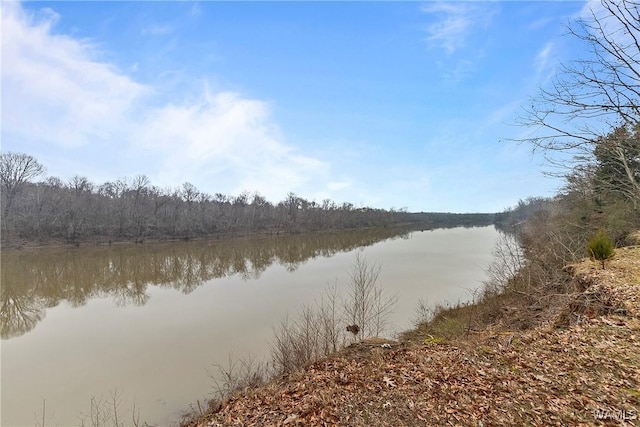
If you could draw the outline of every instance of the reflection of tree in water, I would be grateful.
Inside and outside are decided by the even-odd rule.
[[[146,293],[148,282],[145,276],[131,263],[131,259],[123,253],[119,252],[112,257],[110,264],[110,268],[105,271],[106,275],[99,275],[95,277],[96,283],[100,283],[99,287],[102,291],[102,293],[111,296],[118,306],[125,306],[131,304],[141,306],[145,304],[150,296]]]
[[[175,264],[176,271],[180,272],[168,285],[175,288],[180,289],[183,293],[187,294],[191,292],[207,279],[208,275],[206,265],[206,261],[204,260],[194,252],[189,251],[177,257]]]
[[[45,310],[66,300],[74,307],[83,306],[90,298],[111,297],[117,305],[144,305],[149,299],[148,286],[153,285],[173,288],[187,294],[209,280],[239,275],[244,280],[258,279],[265,270],[274,263],[284,265],[288,271],[294,271],[308,260],[319,256],[326,257],[407,234],[405,230],[390,228],[330,233],[318,233],[273,237],[118,247],[99,247],[68,250],[50,250],[32,253],[10,252],[0,258],[2,276],[1,301],[2,339],[10,338],[30,331],[45,316]]]
[[[19,283],[19,278],[24,276],[18,272],[13,279],[2,267],[1,278],[2,285],[0,288],[0,338],[6,339],[19,336],[33,329],[39,321],[45,317],[46,301],[41,297],[35,294],[35,288],[28,285],[23,285]],[[15,269],[19,272],[23,272],[23,266],[18,265]]]
[[[146,283],[129,282],[128,284],[113,289],[111,293],[116,304],[123,307],[132,304],[136,306],[141,306],[148,302],[149,296],[146,292],[147,287]]]

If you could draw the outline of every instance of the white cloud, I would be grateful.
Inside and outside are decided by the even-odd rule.
[[[1,8],[2,18],[2,125],[5,131],[23,138],[55,143],[61,146],[80,146],[94,139],[108,139],[115,129],[119,129],[132,109],[135,101],[147,91],[144,85],[135,82],[108,64],[93,59],[96,49],[87,41],[77,40],[67,36],[52,34],[51,30],[60,17],[50,9],[43,9],[40,13],[41,19],[37,20],[35,15],[24,11],[19,3],[2,2]]]
[[[535,58],[534,62],[536,73],[536,81],[545,80],[552,76],[555,71],[554,60],[553,62],[552,58],[554,51],[554,42],[550,42],[545,45],[543,49],[539,51]]]
[[[18,3],[2,2],[2,135],[12,135],[8,149],[14,150],[26,141],[37,151],[28,153],[37,156],[49,146],[55,146],[58,159],[69,168],[88,170],[106,180],[143,173],[149,175],[155,185],[177,186],[188,180],[204,191],[236,194],[243,190],[258,191],[271,200],[280,200],[290,191],[307,194],[335,190],[335,183],[329,183],[330,164],[299,152],[286,143],[272,117],[267,103],[230,92],[211,93],[207,88],[195,96],[184,95],[160,105],[154,96],[167,98],[164,88],[154,88],[135,81],[123,72],[97,58],[97,47],[88,41],[51,33],[58,16],[51,10],[38,13],[44,17],[38,20]],[[54,166],[50,172],[59,174]],[[106,152],[110,160],[103,159]]]
[[[352,185],[352,183],[347,181],[337,181],[333,182],[329,182],[327,188],[332,191],[337,191],[348,188]]]
[[[144,35],[150,35],[155,36],[166,35],[174,32],[174,27],[170,25],[166,24],[162,25],[163,24],[155,24],[144,27],[140,32]]]
[[[529,23],[527,27],[530,30],[537,30],[547,26],[556,22],[557,21],[557,17],[543,17],[534,20]]]
[[[491,18],[494,12],[492,8],[468,2],[436,2],[425,5],[421,10],[429,15],[434,15],[439,19],[427,26],[427,41],[430,47],[436,47],[445,49],[450,55],[466,45],[467,40],[475,29],[482,28],[489,24]]]
[[[189,175],[196,186],[205,187],[212,182],[223,188],[231,188],[233,193],[244,191],[258,191],[271,200],[283,199],[287,192],[302,189],[312,181],[323,181],[329,170],[329,164],[298,153],[291,147],[284,144],[278,129],[271,120],[268,105],[263,102],[244,98],[234,93],[224,93],[212,94],[205,92],[197,102],[185,105],[170,105],[157,109],[148,115],[135,137],[140,149],[164,160],[157,179],[164,184],[178,184]]]

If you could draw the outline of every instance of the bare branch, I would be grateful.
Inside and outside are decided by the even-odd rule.
[[[529,106],[523,108],[523,113],[516,123],[532,128],[534,134],[516,141],[532,144],[534,150],[573,152],[584,147],[592,148],[594,141],[620,126],[637,126],[640,122],[640,17],[640,2],[628,1],[601,0],[602,8],[591,8],[589,16],[579,19],[568,26],[568,33],[588,46],[591,56],[585,59],[577,59],[561,66],[558,74],[550,87],[540,89],[539,94],[531,100]]]

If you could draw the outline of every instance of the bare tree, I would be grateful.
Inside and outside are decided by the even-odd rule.
[[[8,152],[0,153],[0,175],[3,203],[3,221],[5,228],[5,232],[8,231],[8,225],[12,207],[16,197],[24,184],[44,173],[46,169],[33,157],[27,154]]]
[[[25,154],[3,153],[2,158],[2,242],[18,244],[17,237],[26,242],[36,239],[41,243],[66,237],[69,243],[93,242],[97,244],[135,238],[135,243],[142,243],[147,239],[181,238],[185,239],[259,232],[267,234],[382,226],[393,224],[427,223],[431,226],[466,225],[487,225],[493,221],[493,214],[454,214],[412,213],[360,207],[347,203],[339,205],[328,199],[320,203],[289,193],[284,201],[273,204],[259,194],[246,192],[234,197],[217,193],[213,196],[201,191],[188,182],[177,188],[161,189],[151,185],[147,176],[139,175],[132,179],[123,178],[101,184],[92,183],[88,178],[76,175],[67,182],[52,176],[39,183],[28,182],[43,172],[44,168],[32,157]],[[290,265],[294,268],[298,263],[294,260]]]
[[[500,292],[504,290],[512,279],[525,267],[526,261],[524,254],[519,242],[516,234],[512,233],[500,233],[499,237],[493,252],[493,261],[489,266],[487,271],[490,279],[490,283],[497,288]]]
[[[143,238],[146,230],[145,203],[148,199],[148,194],[150,182],[146,175],[138,175],[133,179],[131,191],[133,199],[132,216],[134,231],[136,239]]]
[[[601,7],[590,6],[588,14],[568,26],[570,34],[588,46],[591,54],[589,58],[577,59],[561,66],[558,74],[549,88],[541,88],[538,96],[532,99],[521,120],[522,124],[535,127],[537,132],[524,140],[543,150],[568,150],[592,144],[595,136],[602,135],[593,125],[595,119],[608,125],[606,131],[622,123],[634,125],[640,122],[640,35],[640,3],[633,0],[600,0]]]
[[[377,284],[381,268],[378,264],[370,264],[358,253],[350,274],[351,282],[350,292],[344,303],[344,309],[346,320],[357,326],[356,334],[362,338],[380,336],[386,328],[388,319],[397,301],[397,296],[388,296],[383,292],[383,288]]]
[[[213,364],[214,371],[207,370],[209,376],[218,399],[221,401],[237,394],[245,390],[257,387],[263,384],[269,376],[268,367],[266,363],[262,363],[258,361],[252,356],[240,359],[235,359],[230,353],[227,365]]]
[[[95,186],[85,177],[75,175],[69,182],[67,186],[70,191],[68,195],[66,210],[66,237],[68,241],[72,242],[80,238],[86,226],[92,211],[92,192]]]
[[[616,130],[623,129],[632,133],[640,127],[640,2],[636,0],[601,0],[590,3],[583,16],[568,26],[569,34],[588,47],[588,56],[563,64],[551,85],[540,89],[539,93],[524,109],[524,113],[517,122],[532,129],[532,133],[517,141],[531,143],[535,150],[540,150],[547,154],[554,152],[570,153],[578,164],[592,161],[596,149],[606,143],[607,150],[624,174],[635,198],[640,195],[637,177],[629,167],[631,162],[630,153],[621,144],[625,140],[615,137]],[[565,167],[572,165],[565,161],[559,165]]]
[[[340,315],[338,284],[334,284],[326,289],[320,301],[316,301],[315,305],[304,305],[295,318],[285,317],[274,331],[271,347],[271,363],[275,373],[292,372],[307,364],[336,352],[346,344],[346,337],[343,320]]]

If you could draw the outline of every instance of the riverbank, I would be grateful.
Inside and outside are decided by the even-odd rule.
[[[158,237],[148,236],[142,238],[98,236],[93,236],[72,241],[60,238],[56,239],[38,240],[14,239],[0,243],[0,252],[5,252],[26,250],[59,249],[83,247],[125,246],[157,244],[162,244],[175,242],[202,241],[216,242],[247,238],[268,238],[282,236],[290,236],[304,234],[347,232],[381,229],[389,229],[410,231],[443,228],[455,228],[453,227],[435,227],[429,224],[413,223],[399,223],[383,226],[315,229],[306,231],[278,230],[224,232],[205,235],[183,236],[162,236]]]
[[[297,373],[277,378],[262,387],[248,390],[227,400],[213,410],[183,424],[190,426],[305,425],[397,426],[402,425],[609,425],[624,422],[634,426],[638,421],[640,406],[640,247],[617,248],[615,257],[607,263],[607,270],[601,270],[596,263],[586,260],[566,268],[572,277],[573,292],[556,296],[554,304],[542,304],[527,314],[531,328],[523,328],[523,313],[513,312],[507,303],[499,319],[479,329],[467,327],[466,319],[482,307],[468,306],[440,311],[431,324],[424,325],[394,341],[369,340],[355,344],[328,358],[314,363]]]

